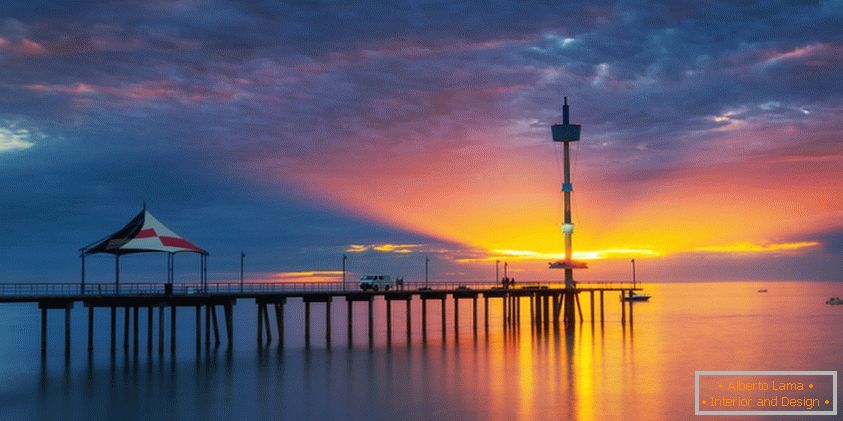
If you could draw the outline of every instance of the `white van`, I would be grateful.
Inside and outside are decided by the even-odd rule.
[[[365,275],[360,278],[359,287],[364,291],[370,290],[377,291],[381,289],[388,291],[392,287],[392,283],[391,276],[387,275]]]

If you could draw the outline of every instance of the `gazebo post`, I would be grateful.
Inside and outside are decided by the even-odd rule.
[[[85,254],[84,250],[80,251],[81,269],[81,273],[80,292],[83,296],[85,293],[85,280],[86,276],[85,269]]]
[[[120,255],[119,253],[115,253],[115,295],[119,295],[119,286],[120,266],[119,259]]]

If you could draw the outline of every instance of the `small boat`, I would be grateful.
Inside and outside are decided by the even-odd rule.
[[[842,299],[839,297],[831,297],[830,299],[825,302],[825,304],[832,305],[843,305],[843,299]]]
[[[648,301],[651,297],[650,295],[644,294],[640,294],[636,292],[633,291],[631,295],[629,296],[624,296],[623,299],[624,301],[635,302],[644,302]]]
[[[766,289],[760,289],[756,292],[761,293],[766,293],[769,291]]]

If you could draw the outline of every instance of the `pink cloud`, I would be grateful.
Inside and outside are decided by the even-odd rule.
[[[23,55],[42,55],[47,53],[47,48],[39,42],[26,38],[22,38],[15,40],[11,40],[6,38],[0,37],[0,49],[4,49],[9,50],[16,54]]]

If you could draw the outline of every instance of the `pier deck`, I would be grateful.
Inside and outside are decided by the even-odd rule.
[[[581,282],[572,290],[566,290],[562,284],[548,283],[524,283],[507,289],[491,283],[406,283],[397,290],[362,292],[351,283],[253,283],[223,282],[206,284],[182,283],[168,286],[162,283],[89,284],[69,283],[34,283],[0,284],[0,303],[37,303],[41,314],[41,333],[42,355],[46,355],[48,310],[63,310],[65,318],[65,354],[70,354],[70,311],[77,302],[88,309],[88,351],[93,351],[94,309],[110,309],[111,349],[115,350],[118,324],[116,311],[122,308],[124,348],[129,349],[131,331],[134,353],[138,353],[139,312],[144,308],[147,316],[146,330],[148,352],[152,353],[155,309],[158,314],[158,352],[164,353],[165,309],[170,309],[170,348],[176,350],[176,317],[178,308],[191,307],[195,310],[197,350],[202,346],[202,316],[204,308],[204,344],[210,347],[212,331],[214,346],[221,344],[216,308],[223,308],[226,338],[229,346],[233,343],[233,307],[238,300],[254,300],[257,307],[257,344],[271,343],[272,335],[269,307],[274,308],[278,340],[282,345],[284,337],[284,307],[289,299],[301,299],[305,309],[305,344],[310,345],[310,317],[312,304],[324,307],[326,320],[330,326],[333,299],[347,302],[347,340],[351,345],[353,334],[352,307],[355,302],[365,302],[368,308],[368,329],[369,343],[373,343],[374,327],[373,302],[378,299],[385,300],[387,340],[391,341],[393,303],[397,301],[404,307],[407,339],[412,335],[411,304],[416,296],[422,305],[421,333],[426,338],[429,300],[439,301],[443,336],[446,330],[446,304],[449,297],[453,300],[454,332],[458,332],[460,301],[471,300],[474,332],[478,329],[478,297],[484,299],[484,322],[486,331],[489,326],[489,299],[501,299],[504,327],[519,326],[521,314],[520,306],[523,299],[529,300],[531,322],[538,327],[562,323],[571,327],[577,316],[569,320],[564,311],[565,296],[571,294],[580,322],[584,319],[578,295],[586,293],[590,296],[590,322],[595,324],[595,294],[599,295],[599,323],[604,323],[604,294],[608,292],[627,296],[642,288],[630,283],[612,282]],[[621,321],[624,325],[633,321],[632,302],[621,301]],[[326,329],[326,343],[331,344],[331,329]]]

